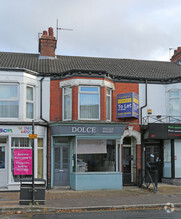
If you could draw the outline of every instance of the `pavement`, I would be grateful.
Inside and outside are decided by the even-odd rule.
[[[0,213],[19,213],[36,212],[40,213],[53,212],[75,211],[98,210],[108,210],[123,209],[154,208],[162,208],[168,204],[166,203],[172,203],[179,208],[181,205],[181,186],[176,186],[164,184],[158,184],[158,192],[154,194],[153,189],[149,189],[141,188],[134,186],[127,186],[120,190],[105,190],[83,191],[74,191],[69,189],[63,188],[58,188],[45,191],[45,205],[19,205],[20,192],[0,192]]]

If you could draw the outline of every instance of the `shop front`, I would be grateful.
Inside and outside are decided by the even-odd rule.
[[[4,125],[0,127],[0,176],[1,174],[0,181],[0,190],[20,190],[20,179],[29,177],[28,178],[32,176],[32,139],[29,139],[29,134],[33,133],[32,132],[32,126],[16,125]],[[35,158],[34,156],[35,178],[42,178],[46,179],[46,147],[47,129],[42,126],[35,126],[35,133],[37,133],[38,138],[34,140]]]
[[[51,168],[51,187],[60,186],[70,186],[71,189],[76,190],[85,190],[108,189],[122,189],[121,155],[121,139],[126,125],[110,124],[51,124],[51,159],[52,163]]]
[[[150,123],[147,127],[144,132],[144,136],[145,158],[145,167],[148,162],[150,166],[154,168],[156,167],[158,170],[158,180],[163,182],[166,183],[178,185],[181,185],[181,124],[164,124]]]

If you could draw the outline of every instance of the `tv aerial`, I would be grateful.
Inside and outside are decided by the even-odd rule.
[[[58,42],[58,31],[60,30],[73,31],[73,29],[63,28],[58,26],[58,20],[57,18],[56,31],[56,38]]]

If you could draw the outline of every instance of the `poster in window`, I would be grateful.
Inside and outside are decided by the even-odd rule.
[[[14,175],[32,175],[32,149],[15,149],[14,152]]]

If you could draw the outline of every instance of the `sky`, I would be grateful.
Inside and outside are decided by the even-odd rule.
[[[38,53],[38,33],[41,33],[49,27],[53,27],[55,37],[56,35],[56,24],[58,19],[59,28],[73,29],[72,31],[62,30],[58,30],[58,39],[56,53],[58,55],[79,56],[100,57],[130,59],[168,61],[174,50],[181,45],[181,30],[180,26],[181,14],[181,0],[170,0],[0,0],[0,51],[10,52],[33,53]]]

